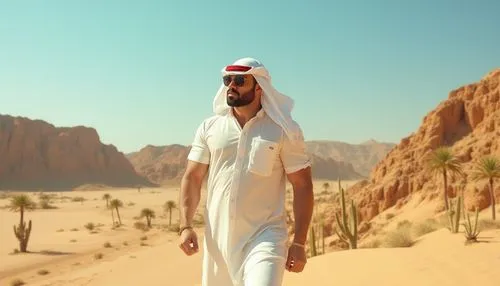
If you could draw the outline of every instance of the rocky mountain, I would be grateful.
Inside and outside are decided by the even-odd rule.
[[[330,158],[337,161],[351,163],[355,171],[365,177],[368,177],[374,166],[385,157],[390,150],[396,145],[392,143],[383,143],[372,139],[360,144],[349,144],[344,142],[334,141],[308,141],[307,146],[308,152],[322,158]]]
[[[354,145],[341,142],[329,141],[308,141],[307,146],[308,152],[311,156],[313,164],[313,178],[321,180],[335,180],[339,177],[344,180],[354,180],[366,178],[370,169],[383,158],[394,144],[372,141],[357,145]],[[142,174],[153,182],[161,184],[175,183],[179,181],[183,173],[186,166],[186,159],[191,146],[176,145],[160,146],[149,145],[136,152],[127,154],[127,157],[135,168],[138,173]]]
[[[150,186],[155,185],[136,173],[132,165],[127,159],[123,153],[119,152],[115,146],[102,144],[95,129],[82,126],[70,127],[58,127],[41,120],[33,120],[23,117],[16,117],[0,114],[0,189],[20,189],[24,190],[55,189],[70,189],[85,184],[98,184],[123,187],[133,187],[137,185]]]
[[[424,117],[421,126],[411,135],[402,139],[400,143],[388,153],[386,157],[377,164],[371,173],[369,179],[361,182],[354,186],[349,190],[359,205],[361,220],[369,220],[381,212],[391,207],[405,204],[414,193],[419,193],[423,195],[423,200],[441,199],[442,177],[430,175],[426,170],[426,159],[430,152],[441,146],[448,146],[458,157],[463,164],[463,168],[466,175],[466,182],[464,196],[464,202],[469,211],[476,207],[482,210],[490,205],[486,182],[473,182],[470,178],[470,172],[475,162],[484,155],[494,155],[500,159],[500,69],[496,69],[477,82],[465,85],[451,91],[446,99]],[[448,192],[450,196],[456,194],[460,181],[456,179],[450,178]],[[496,193],[498,198],[500,194],[500,187],[497,183]]]
[[[164,146],[158,146],[148,145],[140,150],[139,151],[127,154],[126,156],[132,164],[137,172],[148,178],[151,181],[160,184],[178,183],[182,176],[186,167],[186,162],[190,147],[177,144]]]

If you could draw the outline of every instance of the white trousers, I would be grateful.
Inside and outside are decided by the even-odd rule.
[[[286,257],[286,250],[285,245],[279,245],[275,243],[267,242],[260,242],[251,246],[246,257],[239,267],[241,274],[231,278],[227,265],[220,255],[215,254],[208,252],[204,253],[202,286],[281,286],[285,269]]]
[[[286,260],[282,258],[276,257],[261,257],[258,261],[251,263],[246,263],[245,268],[243,283],[244,286],[281,286],[282,283]]]

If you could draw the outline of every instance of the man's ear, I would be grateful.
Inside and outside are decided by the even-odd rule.
[[[255,79],[254,86],[254,90],[255,92],[259,91],[263,90],[262,89],[257,81]]]

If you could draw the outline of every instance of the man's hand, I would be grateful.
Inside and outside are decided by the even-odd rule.
[[[288,257],[286,263],[286,269],[290,272],[302,272],[307,262],[307,258],[305,250],[303,247],[295,245],[292,244],[289,248],[288,253]]]
[[[180,236],[179,243],[179,247],[183,250],[186,255],[190,256],[198,252],[199,251],[197,235],[195,231],[192,229],[186,229],[184,230],[183,230]]]

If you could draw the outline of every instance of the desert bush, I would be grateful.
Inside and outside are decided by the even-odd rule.
[[[77,228],[73,228],[69,231],[75,232],[73,231],[79,231],[79,229]]]
[[[102,259],[103,258],[103,254],[101,253],[95,253],[94,255],[94,259],[97,260]]]
[[[124,246],[128,246],[128,242],[124,241],[123,244]]]
[[[102,245],[106,248],[110,248],[111,246],[112,245],[108,242],[106,242]]]
[[[491,219],[480,219],[478,223],[478,227],[483,230],[496,229],[500,229],[500,221],[493,220]]]
[[[436,219],[437,223],[438,226],[441,227],[449,228],[450,223],[449,222],[449,217],[448,213],[443,213]]]
[[[395,230],[388,233],[386,235],[384,238],[382,245],[385,247],[393,248],[400,247],[408,247],[412,246],[414,242],[411,233],[411,229],[408,227],[400,227]]]
[[[395,217],[395,214],[391,213],[387,213],[385,217],[388,221],[389,220]]]
[[[84,227],[90,231],[94,230],[95,226],[94,223],[90,222],[84,225]]]
[[[12,286],[18,286],[25,285],[25,282],[23,280],[19,279],[15,278],[17,279],[12,280],[10,284]]]
[[[69,241],[73,243],[77,242],[77,240],[76,239],[72,239],[72,240]]]
[[[59,229],[55,232],[64,232],[64,229]]]
[[[141,241],[140,246],[146,246],[148,245],[144,242],[142,242]]]
[[[417,237],[419,237],[428,233],[430,233],[436,231],[438,228],[438,224],[436,220],[434,219],[428,219],[424,221],[415,225],[413,228],[413,234]]]
[[[397,223],[397,229],[406,228],[411,228],[413,223],[408,220],[402,220]]]
[[[143,236],[139,239],[142,241],[146,240],[149,238],[147,236]]]
[[[42,269],[37,272],[39,275],[46,275],[50,273],[49,271],[45,269]]]
[[[39,204],[38,204],[40,209],[56,209],[57,207],[53,205],[51,205],[49,200],[40,200]]]
[[[71,201],[74,202],[81,202],[85,201],[85,198],[83,197],[75,197],[71,198]]]
[[[381,246],[381,241],[378,239],[374,239],[361,245],[360,248],[377,248]]]
[[[136,221],[134,224],[134,226],[135,228],[140,230],[147,231],[149,229],[145,223],[140,221]]]

